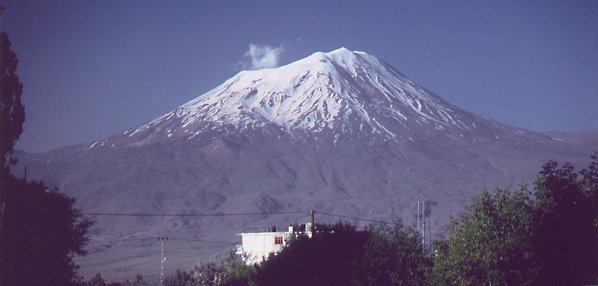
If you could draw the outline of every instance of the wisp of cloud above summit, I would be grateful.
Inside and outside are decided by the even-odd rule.
[[[282,45],[277,47],[273,47],[269,45],[262,45],[250,43],[248,51],[245,54],[245,61],[241,63],[244,68],[253,69],[251,70],[266,68],[273,68],[278,66],[281,54],[285,51]]]

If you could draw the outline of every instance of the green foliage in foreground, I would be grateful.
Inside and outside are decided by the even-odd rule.
[[[11,43],[8,36],[5,32],[0,32],[0,176],[7,176],[10,172],[9,166],[17,162],[15,159],[8,157],[13,150],[14,145],[20,136],[23,130],[23,124],[25,120],[25,109],[21,100],[21,95],[23,91],[23,87],[16,72],[19,60],[14,52],[11,48]],[[4,9],[0,3],[0,15]],[[2,201],[2,197],[0,193],[0,201]]]
[[[437,285],[523,285],[532,278],[534,265],[533,253],[531,249],[531,233],[533,226],[533,217],[530,197],[527,188],[523,187],[512,193],[499,189],[492,192],[485,191],[469,205],[466,211],[452,226],[450,237],[447,244],[436,247],[436,256],[434,270]]]
[[[355,261],[363,256],[364,246],[368,238],[367,232],[357,231],[354,226],[340,223],[332,226],[326,225],[316,225],[317,232],[310,238],[306,236],[298,237],[279,253],[271,256],[258,267],[257,284],[262,285],[349,285],[354,272],[353,266]]]
[[[392,227],[377,225],[371,226],[365,230],[369,237],[364,246],[363,254],[355,261],[353,266],[354,276],[350,285],[424,285],[428,274],[431,270],[432,264],[430,258],[423,255],[423,250],[418,234],[412,229],[405,226],[399,222]]]
[[[513,192],[498,189],[492,192],[485,191],[469,205],[465,213],[453,223],[449,240],[445,242],[437,242],[433,275],[434,284],[439,285],[580,285],[598,283],[598,157],[592,156],[593,160],[589,167],[578,172],[568,163],[560,167],[555,161],[549,161],[543,166],[535,182],[533,194],[525,187]]]
[[[533,235],[533,244],[534,250],[538,257],[539,273],[536,285],[569,285],[598,284],[598,158],[595,154],[589,167],[575,173],[573,166],[566,164],[560,167],[553,161],[546,163],[543,167],[536,181],[536,195],[537,199],[534,206],[535,214],[535,231]]]
[[[81,281],[81,277],[77,272],[78,266],[73,259],[77,255],[83,255],[87,253],[84,247],[88,241],[87,231],[93,222],[85,218],[75,206],[75,200],[55,190],[49,190],[43,183],[29,182],[9,176],[2,178],[0,185],[0,192],[2,192],[5,204],[0,233],[0,285],[75,285]]]
[[[145,283],[141,274],[137,274],[133,281],[126,280],[125,282],[119,283],[107,283],[102,277],[100,273],[98,273],[87,282],[82,285],[85,286],[145,286],[149,284]]]
[[[209,262],[202,262],[189,271],[185,271],[177,270],[175,274],[167,277],[164,282],[164,286],[193,286],[197,285],[206,286],[230,286],[255,285],[254,281],[255,277],[255,267],[246,265],[242,260],[241,257],[236,255],[234,251],[227,251],[220,260]]]

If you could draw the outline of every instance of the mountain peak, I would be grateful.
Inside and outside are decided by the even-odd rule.
[[[354,53],[354,51],[352,51],[344,47],[340,47],[340,48],[327,52],[325,52],[319,51],[312,54],[311,56],[318,56],[331,57],[336,55],[349,56],[353,55]]]
[[[335,50],[333,50],[329,52],[319,52],[315,54],[321,54],[321,55],[330,59],[349,59],[355,57],[356,52],[348,49],[344,47],[342,47]]]
[[[362,55],[367,55],[367,53],[360,51],[354,51],[350,50],[345,47],[341,47],[339,48],[323,54],[331,55],[350,56],[359,54]]]
[[[288,65],[304,65],[310,63],[332,63],[338,66],[346,67],[348,65],[352,65],[359,64],[358,59],[379,62],[375,57],[371,56],[366,53],[357,51],[352,51],[344,47],[342,47],[335,50],[328,52],[316,52],[309,56],[303,59],[297,61]]]
[[[330,52],[328,53],[352,53],[354,52],[350,50],[345,47],[341,47],[337,49]]]

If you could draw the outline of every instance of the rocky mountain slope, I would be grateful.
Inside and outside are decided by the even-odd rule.
[[[62,148],[42,154],[19,153],[20,161],[14,172],[20,175],[26,165],[29,178],[42,180],[77,198],[78,206],[86,212],[161,214],[223,214],[219,216],[97,216],[89,256],[81,260],[83,273],[90,275],[101,270],[103,276],[116,279],[131,278],[137,272],[150,276],[158,272],[159,246],[155,237],[165,235],[172,237],[171,268],[187,268],[198,259],[222,249],[239,240],[236,234],[248,229],[306,221],[308,209],[350,217],[349,221],[362,225],[369,223],[366,219],[390,221],[401,217],[407,225],[414,225],[418,199],[434,201],[431,218],[433,237],[445,236],[451,215],[457,215],[467,201],[485,187],[512,186],[531,181],[544,161],[551,159],[573,162],[583,166],[590,154],[585,145],[570,144],[555,136],[504,125],[462,110],[407,78],[391,66],[371,55],[342,48],[328,53],[317,53],[283,67],[241,72],[214,89],[143,125],[95,142]],[[341,218],[328,215],[317,215],[317,221],[332,222]],[[231,215],[240,213],[271,213],[271,215]]]

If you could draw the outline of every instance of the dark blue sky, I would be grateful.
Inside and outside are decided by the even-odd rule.
[[[408,76],[463,109],[512,125],[538,131],[557,130],[567,131],[598,130],[598,0],[530,1],[181,1],[58,1],[0,0],[8,8],[1,17],[1,29],[7,31],[20,60],[18,73],[24,86],[23,100],[26,105],[27,119],[24,132],[16,147],[29,151],[43,151],[66,145],[93,141],[136,126],[173,109],[209,90],[235,74],[247,64],[245,55],[251,43],[283,48],[278,63],[286,64],[318,51],[328,51],[341,47],[368,52],[391,64]]]

